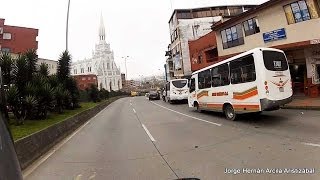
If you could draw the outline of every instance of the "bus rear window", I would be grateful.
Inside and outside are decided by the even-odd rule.
[[[287,61],[285,57],[284,53],[279,52],[275,51],[269,51],[265,50],[267,51],[263,51],[263,54],[264,64],[267,70],[274,71],[284,71],[288,69],[288,66]]]
[[[187,82],[187,80],[175,80],[177,81],[172,81],[173,86],[177,88],[182,88],[186,86]]]

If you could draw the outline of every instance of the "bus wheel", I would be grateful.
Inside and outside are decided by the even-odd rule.
[[[234,121],[236,118],[236,114],[232,106],[233,105],[227,104],[224,108],[224,112],[227,119],[230,120]]]

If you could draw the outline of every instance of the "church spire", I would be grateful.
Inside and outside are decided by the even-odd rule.
[[[105,41],[105,27],[104,26],[102,12],[101,15],[100,20],[99,35],[99,40],[101,41]]]

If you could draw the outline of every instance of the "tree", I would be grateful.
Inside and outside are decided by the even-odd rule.
[[[11,83],[11,74],[13,66],[13,60],[11,56],[7,53],[2,53],[0,59],[0,65],[2,73],[3,79],[3,84],[6,85],[10,85]]]
[[[80,91],[78,87],[77,82],[73,77],[69,77],[66,79],[65,88],[69,93],[71,98],[70,101],[71,99],[71,106],[69,107],[74,108],[80,107],[79,100],[80,102]]]
[[[34,73],[36,72],[36,70],[38,58],[37,54],[35,49],[29,49],[24,55],[26,59],[27,63],[27,76],[25,77],[27,81],[31,81],[32,78]]]
[[[67,78],[68,78],[70,74],[70,70],[71,56],[67,50],[63,52],[60,56],[58,63],[58,67],[57,74],[58,78],[60,81],[61,82],[65,82]]]
[[[27,82],[27,80],[26,78],[28,75],[27,61],[25,56],[23,55],[19,55],[16,61],[13,71],[14,78],[14,82],[18,90],[19,94],[20,97],[24,97],[25,93],[25,86]]]
[[[90,98],[93,102],[99,102],[100,100],[99,96],[99,92],[96,86],[97,85],[92,84],[91,83],[89,92]]]
[[[48,65],[44,63],[41,63],[40,67],[39,65],[39,74],[43,76],[48,77],[49,75]]]
[[[11,86],[7,92],[6,97],[8,105],[10,106],[15,117],[16,123],[16,125],[20,125],[24,124],[25,114],[26,116],[25,112],[24,101],[19,94],[18,88],[14,86]]]
[[[60,83],[60,85],[54,88],[54,92],[55,104],[56,109],[58,113],[62,113],[63,106],[64,94],[64,89],[62,85]]]

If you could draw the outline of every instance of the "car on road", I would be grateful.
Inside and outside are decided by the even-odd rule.
[[[158,91],[150,91],[149,94],[149,100],[160,100],[160,95]]]

